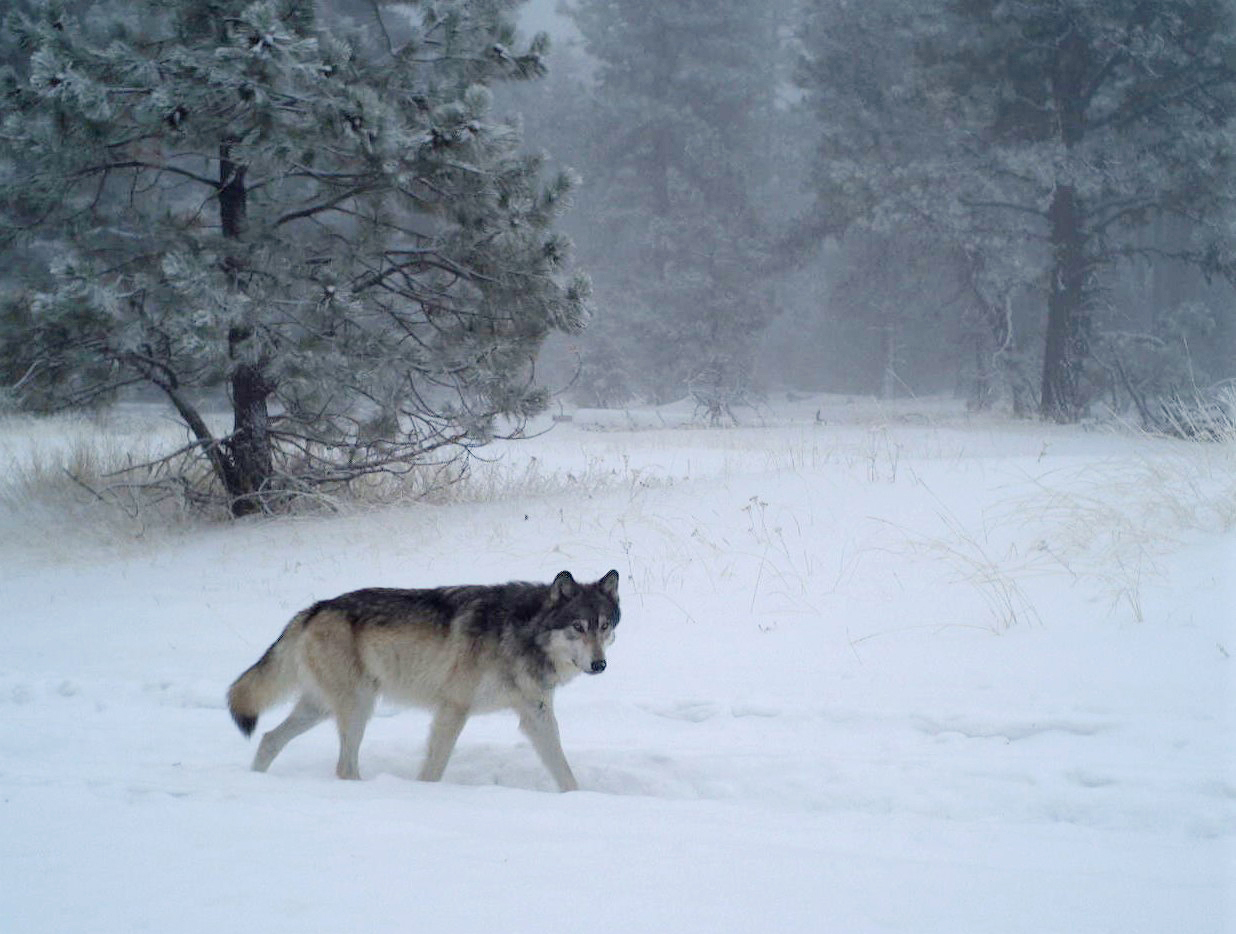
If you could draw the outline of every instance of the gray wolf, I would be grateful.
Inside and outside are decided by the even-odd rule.
[[[428,782],[440,779],[462,728],[470,714],[512,708],[537,753],[562,792],[579,788],[562,750],[552,702],[554,690],[581,672],[594,675],[606,670],[605,648],[612,642],[619,619],[618,572],[611,570],[596,582],[580,584],[565,570],[549,584],[511,582],[506,584],[415,589],[372,588],[354,591],[313,605],[295,615],[265,654],[230,686],[227,706],[243,734],[251,735],[262,712],[294,693],[299,695],[289,717],[262,737],[251,767],[264,772],[288,742],[329,717],[335,718],[341,742],[336,774],[343,779],[359,779],[358,751],[378,696],[433,710],[427,753],[418,777]]]

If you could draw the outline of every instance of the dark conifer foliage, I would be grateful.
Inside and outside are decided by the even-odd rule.
[[[72,8],[32,2],[5,22],[19,56],[4,78],[0,229],[10,253],[34,259],[25,292],[9,303],[0,343],[18,395],[46,407],[86,405],[137,382],[155,386],[171,401],[187,429],[186,448],[169,475],[193,496],[224,502],[235,516],[277,508],[290,498],[454,454],[545,408],[547,394],[535,384],[532,360],[548,332],[582,327],[589,284],[563,273],[569,244],[553,228],[572,184],[566,174],[545,181],[540,160],[523,153],[517,128],[492,113],[489,85],[543,74],[544,36],[517,48],[510,0],[436,0],[407,4],[370,3],[358,27],[319,17],[312,0],[174,0],[155,4],[105,3]],[[210,417],[201,402],[224,389],[232,412],[226,423]],[[192,465],[208,464],[205,482]]]

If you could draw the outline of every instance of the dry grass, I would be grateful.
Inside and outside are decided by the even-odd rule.
[[[1139,457],[1115,463],[1102,463],[1036,481],[1036,493],[1008,504],[1003,520],[1036,529],[1037,549],[1076,580],[1095,584],[1105,593],[1112,608],[1125,607],[1136,621],[1143,621],[1142,587],[1160,576],[1161,557],[1193,534],[1220,534],[1236,528],[1236,438],[1203,443],[1146,437]]]
[[[186,484],[176,477],[196,469],[191,485],[199,490],[211,484],[202,464],[175,463],[156,467],[145,466],[186,445],[183,427],[140,409],[108,414],[44,417],[0,416],[0,522],[21,532],[23,539],[53,541],[72,528],[74,536],[98,543],[141,539],[225,520],[225,513],[192,505],[186,497]],[[306,494],[297,499],[294,510],[301,513],[349,513],[389,505],[423,501],[436,504],[477,503],[568,493],[591,495],[625,489],[634,492],[671,482],[651,470],[638,468],[624,461],[616,466],[596,457],[573,469],[551,467],[535,457],[489,459],[469,457],[436,464],[425,464],[405,472],[376,474],[356,479],[344,494]]]
[[[0,510],[11,520],[20,521],[36,535],[43,529],[48,537],[62,534],[64,528],[107,539],[141,537],[154,528],[178,527],[192,519],[182,500],[143,489],[133,482],[132,469],[182,445],[183,432],[169,422],[114,413],[107,415],[66,415],[44,418],[17,416],[0,417],[0,463],[4,467],[0,483]]]
[[[1156,578],[1163,554],[1183,537],[1196,531],[1221,532],[1236,528],[1236,438],[1202,443],[1147,437],[1138,440],[1134,453],[1026,478],[1032,486],[985,513],[982,522],[963,522],[939,500],[933,500],[943,527],[925,535],[896,526],[907,554],[935,560],[980,593],[996,630],[1039,622],[1031,582],[1051,574],[1098,589],[1112,605],[1141,620],[1143,587]],[[141,408],[92,417],[68,416],[46,419],[0,416],[0,530],[15,547],[57,551],[155,540],[192,531],[218,519],[188,506],[180,489],[125,472],[185,443],[184,429]],[[766,447],[767,435],[727,432],[708,437],[724,447],[672,471],[634,464],[621,452],[578,460],[573,468],[555,465],[525,454],[423,466],[401,476],[377,475],[356,483],[345,497],[305,497],[300,510],[350,514],[395,503],[463,504],[566,495],[581,498],[625,492],[635,500],[642,492],[715,475],[788,472],[812,476],[837,470],[857,484],[896,485],[907,475],[930,496],[912,468],[916,457],[961,458],[939,441],[876,426],[856,434],[780,436],[782,444]],[[717,542],[738,561],[748,549],[756,566],[751,602],[773,595],[795,606],[820,587],[822,560],[790,512],[772,519],[758,496],[746,507],[749,543]],[[700,433],[662,432],[652,445],[667,445],[667,464],[676,445],[700,445]],[[689,545],[709,530],[694,529]]]

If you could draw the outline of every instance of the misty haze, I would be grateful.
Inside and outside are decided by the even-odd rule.
[[[1236,591],[1236,2],[1213,0],[5,0],[0,48],[0,583],[7,607],[0,651],[0,931],[457,931],[1230,932],[1236,925]],[[515,717],[436,707],[437,756],[421,767],[432,714],[401,709],[372,685],[306,694],[265,750],[305,733],[272,763],[230,727],[226,687],[306,607],[351,590],[560,581],[563,570],[621,596],[622,625],[600,671]],[[553,597],[501,618],[547,625],[502,643],[528,684],[474,687],[476,696],[551,697],[547,672],[596,631],[562,611],[563,586],[465,591]],[[416,642],[374,641],[389,670],[417,671]],[[481,671],[482,641],[472,638],[451,671]],[[333,779],[334,716],[351,757]]]

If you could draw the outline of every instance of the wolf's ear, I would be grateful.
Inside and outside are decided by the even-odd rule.
[[[569,571],[564,570],[557,575],[551,585],[548,599],[550,604],[556,604],[564,600],[568,600],[576,596],[579,592],[579,586]]]
[[[600,588],[607,596],[616,601],[618,598],[618,591],[619,575],[616,570],[611,570],[597,582]]]

